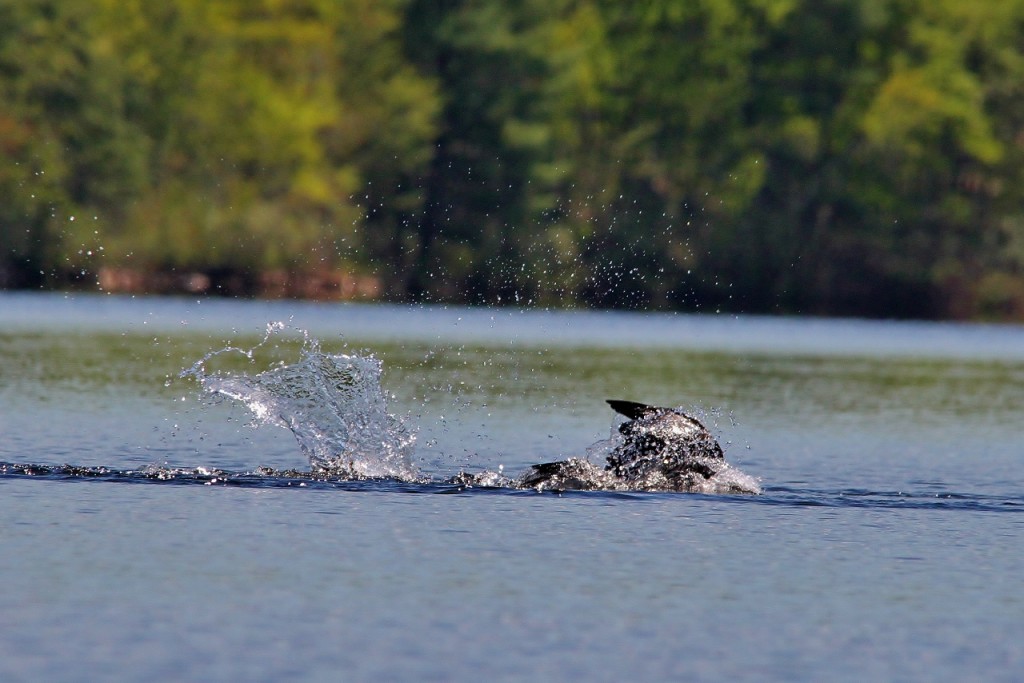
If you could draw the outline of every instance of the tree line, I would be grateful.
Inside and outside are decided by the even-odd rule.
[[[399,301],[944,318],[1024,319],[1024,0],[457,0],[0,0],[0,285],[19,287],[95,286],[98,272],[202,276],[193,285],[244,294],[265,292],[268,281],[345,276],[349,291]]]

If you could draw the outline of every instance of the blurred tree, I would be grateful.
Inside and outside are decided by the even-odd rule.
[[[382,276],[391,298],[405,297],[408,278],[417,259],[416,230],[426,210],[427,189],[439,133],[442,99],[436,77],[422,75],[407,58],[404,40],[407,0],[349,0],[347,7],[341,7],[335,20],[336,72],[336,94],[344,104],[343,115],[323,138],[332,159],[350,159],[359,169],[364,182],[358,200],[364,216],[362,240],[357,234],[347,250],[351,257]]]
[[[751,56],[752,69],[746,113],[753,146],[760,150],[763,182],[746,210],[729,229],[718,231],[708,246],[712,266],[731,287],[736,307],[758,310],[849,313],[854,307],[875,304],[874,292],[858,291],[859,286],[888,288],[883,277],[871,278],[860,258],[872,259],[851,246],[841,247],[846,236],[869,224],[864,202],[878,188],[869,186],[878,180],[859,168],[853,156],[861,140],[860,121],[867,105],[884,76],[891,53],[900,44],[901,16],[895,3],[852,0],[826,0],[822,2],[799,1],[776,23],[762,25],[765,40]],[[880,237],[888,228],[874,223],[869,239]],[[724,292],[706,291],[707,296],[724,299]]]
[[[1022,15],[1019,3],[977,3],[966,9],[959,3],[922,3],[915,0],[832,0],[803,3],[767,33],[769,40],[754,55],[750,125],[765,156],[765,182],[749,209],[710,251],[742,308],[840,315],[933,317],[950,313],[950,282],[961,282],[970,261],[985,252],[983,236],[993,229],[990,190],[1000,185],[993,174],[1006,154],[1005,136],[1000,140],[985,90],[982,65],[994,62],[989,50],[997,50],[1004,65],[1021,24],[1009,18]]]
[[[512,0],[168,0],[0,0],[0,286],[53,286],[106,264],[141,270],[200,270],[252,279],[260,272],[349,269],[378,275],[389,298],[520,304],[732,310],[885,316],[1024,316],[1024,0],[963,3],[952,0]]]
[[[526,265],[519,250],[522,235],[532,233],[533,227],[523,204],[530,160],[529,152],[506,138],[506,130],[521,119],[545,74],[543,62],[523,49],[523,34],[547,16],[546,3],[527,1],[502,3],[485,0],[412,0],[406,14],[406,53],[420,71],[438,82],[444,98],[431,166],[424,183],[425,209],[408,230],[406,243],[415,255],[406,286],[411,297],[493,301],[515,297],[526,281],[519,268]]]
[[[297,0],[150,3],[139,0],[0,1],[0,148],[5,156],[0,183],[9,199],[0,210],[4,280],[25,284],[92,267],[102,245],[106,263],[135,268],[229,270],[250,274],[269,268],[312,270],[343,265],[369,270],[377,256],[392,257],[400,227],[423,203],[415,184],[430,162],[438,104],[434,85],[405,63],[399,38],[404,2]]]
[[[747,120],[753,52],[763,43],[762,27],[782,20],[787,12],[785,5],[755,0],[652,0],[642,3],[568,2],[558,21],[552,24],[542,49],[555,67],[542,103],[551,125],[550,146],[554,155],[548,169],[541,168],[537,180],[555,198],[553,231],[572,236],[581,257],[575,262],[584,275],[577,284],[577,296],[595,305],[621,307],[697,307],[720,276],[712,268],[706,252],[717,240],[713,233],[742,213],[763,183],[761,152],[753,141]]]
[[[122,202],[145,183],[146,136],[127,118],[123,89],[123,76],[118,59],[97,42],[97,21],[90,0],[1,0],[0,5],[0,154],[0,192],[4,198],[0,212],[0,269],[13,284],[25,286],[57,281],[61,276],[87,265],[78,252],[89,251],[82,241],[92,245],[92,215],[118,215]]]
[[[876,175],[878,203],[868,221],[892,227],[890,238],[876,253],[876,259],[896,270],[918,269],[935,294],[934,315],[983,315],[992,302],[992,282],[1004,283],[1001,294],[1015,299],[1019,312],[1024,312],[1024,281],[1020,280],[1022,263],[1011,247],[1020,237],[1017,218],[1022,203],[1021,152],[1022,121],[1020,84],[1024,81],[1024,57],[1020,48],[1024,34],[1024,4],[1018,0],[966,4],[949,1],[929,3],[906,1],[904,5],[906,39],[902,50],[892,58],[888,74],[862,119],[867,146],[860,160]]]
[[[310,270],[344,264],[367,266],[363,251],[395,240],[363,234],[364,221],[376,231],[395,233],[404,213],[416,210],[416,195],[407,191],[384,209],[374,186],[395,189],[408,177],[416,177],[428,160],[436,107],[433,87],[401,63],[396,34],[402,3],[364,0],[294,2],[233,0],[213,4],[192,0],[163,5],[133,0],[134,22],[125,21],[126,5],[118,0],[106,0],[109,33],[121,40],[120,52],[130,54],[138,91],[136,111],[154,142],[153,173],[157,181],[141,196],[121,234],[122,254],[166,267]],[[133,226],[147,226],[142,241]]]

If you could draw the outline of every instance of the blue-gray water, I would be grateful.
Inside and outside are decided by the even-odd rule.
[[[1024,666],[1024,482],[1020,417],[1024,406],[1024,328],[996,326],[327,305],[206,300],[0,294],[0,462],[23,465],[0,476],[0,680],[325,680],[1016,680]],[[392,411],[418,432],[413,460],[424,481],[337,482],[259,475],[257,467],[309,469],[295,439],[284,428],[254,427],[243,405],[211,399],[182,371],[217,348],[256,346],[273,320],[305,331],[330,351],[378,356]],[[561,494],[453,486],[442,482],[461,469],[518,472],[531,463],[580,454],[615,428],[605,397],[694,407],[719,436],[730,462],[761,481],[761,496],[581,492]],[[249,359],[223,357],[228,372],[254,374],[295,355],[299,344],[280,339]]]

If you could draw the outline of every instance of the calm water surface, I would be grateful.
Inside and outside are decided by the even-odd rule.
[[[467,309],[0,294],[0,462],[38,465],[0,475],[0,681],[147,680],[750,680],[1017,680],[1024,667],[1024,468],[1020,418],[1024,407],[1024,329],[1019,327]],[[273,320],[307,331],[332,352],[373,353],[382,359],[392,409],[419,432],[414,460],[425,481],[324,482],[255,476],[256,467],[309,468],[287,430],[253,426],[244,406],[209,399],[180,372],[214,349],[257,345]],[[762,480],[761,496],[708,496],[681,494],[549,493],[444,485],[459,469],[520,471],[533,462],[581,454],[615,428],[605,397],[690,407],[712,424],[733,464]],[[256,373],[299,352],[298,333],[265,345],[252,361],[224,358],[230,371]],[[167,481],[138,474],[151,471],[179,471]]]

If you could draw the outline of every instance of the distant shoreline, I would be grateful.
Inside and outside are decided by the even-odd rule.
[[[502,302],[460,300],[441,297],[424,300],[411,299],[388,291],[383,278],[376,275],[335,269],[323,269],[315,271],[292,271],[281,269],[254,271],[233,268],[146,270],[132,268],[102,267],[95,271],[52,273],[38,281],[27,281],[0,277],[0,291],[88,292],[106,294],[156,296],[202,296],[267,300],[385,303],[411,303],[427,301],[431,303],[470,306],[484,305],[504,307]],[[971,306],[955,307],[949,316],[898,317],[784,310],[736,310],[716,308],[716,312],[727,314],[820,318],[854,318],[868,320],[890,320],[1024,324],[1024,302],[1013,299],[983,315],[971,315]],[[626,310],[671,313],[702,313],[708,310],[653,307],[643,309],[589,306],[577,301],[563,306],[536,306],[528,304],[524,308],[583,308],[589,310]]]
[[[152,295],[190,295],[236,297],[260,299],[285,299],[331,301],[384,301],[382,282],[376,276],[337,270],[324,270],[308,272],[276,270],[254,272],[235,269],[185,270],[146,270],[104,267],[93,273],[85,273],[73,278],[60,278],[57,282],[35,286],[4,286],[0,290],[15,291],[41,290],[46,291],[88,291],[115,294]]]

